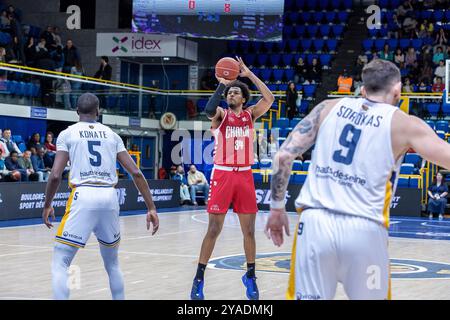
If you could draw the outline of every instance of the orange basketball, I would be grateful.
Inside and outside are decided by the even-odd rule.
[[[226,57],[221,59],[216,63],[215,70],[218,77],[223,78],[227,80],[236,80],[240,72],[240,69],[239,62],[232,58]]]

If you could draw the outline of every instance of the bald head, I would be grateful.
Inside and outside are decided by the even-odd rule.
[[[96,116],[98,115],[99,105],[99,101],[97,97],[94,94],[90,93],[86,93],[81,95],[78,99],[77,104],[77,109],[79,114],[82,115],[87,115]]]

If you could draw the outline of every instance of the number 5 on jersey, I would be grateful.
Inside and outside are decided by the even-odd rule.
[[[101,146],[101,142],[99,141],[88,141],[88,147],[89,153],[94,157],[89,157],[90,163],[92,166],[97,167],[101,166],[101,162],[102,158],[100,152],[96,151],[94,148],[98,146]]]

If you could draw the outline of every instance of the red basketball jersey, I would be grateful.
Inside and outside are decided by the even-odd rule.
[[[214,159],[214,164],[218,165],[227,166],[240,167],[251,166],[254,162],[254,153],[253,149],[254,135],[254,129],[251,112],[247,110],[242,111],[238,116],[230,110],[225,110],[225,115],[221,123],[218,128],[213,130],[214,138],[215,136]]]

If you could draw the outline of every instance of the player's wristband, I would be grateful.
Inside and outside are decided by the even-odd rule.
[[[270,208],[273,209],[281,209],[285,208],[285,202],[284,200],[278,201],[277,201],[273,199],[271,199]]]

